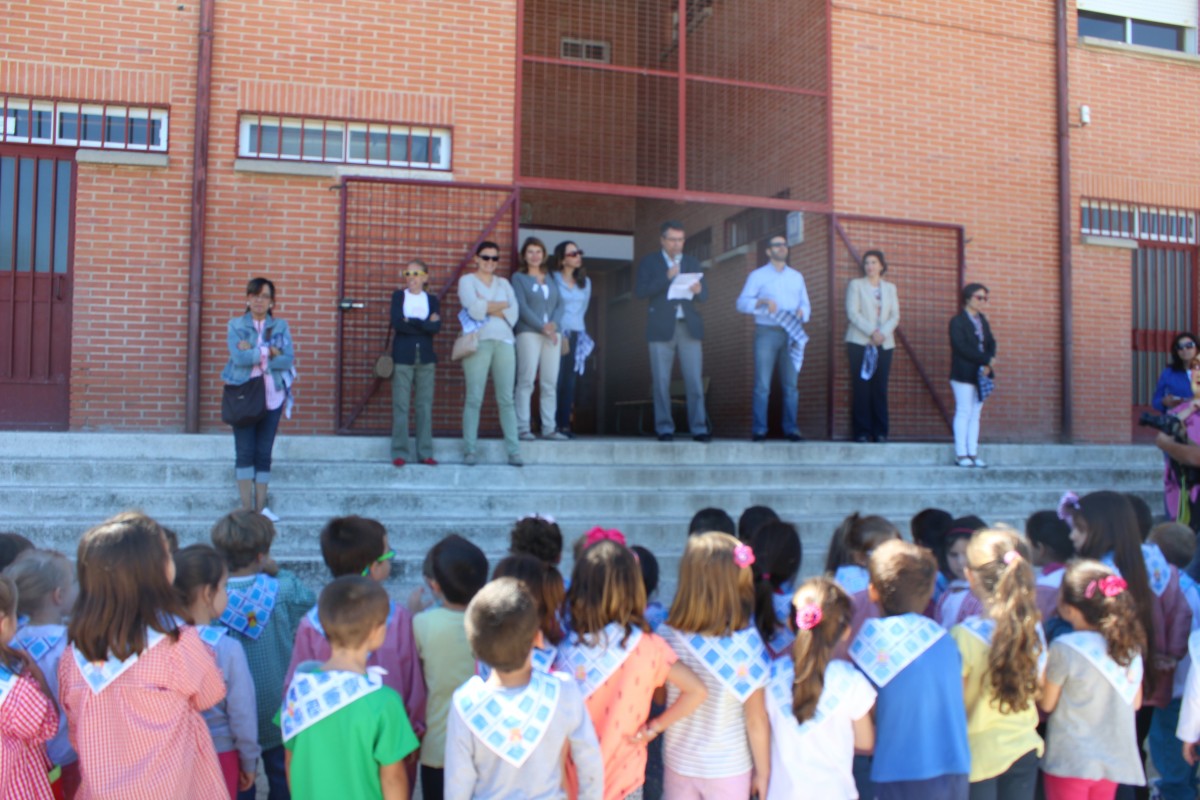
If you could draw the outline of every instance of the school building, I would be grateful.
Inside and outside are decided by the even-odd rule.
[[[389,296],[408,257],[428,261],[447,321],[458,313],[454,284],[480,240],[501,242],[505,273],[523,236],[580,242],[594,287],[588,327],[598,347],[578,392],[576,431],[632,434],[649,388],[644,302],[632,296],[634,262],[657,246],[660,222],[679,218],[707,272],[705,372],[715,435],[749,436],[753,324],[733,303],[769,235],[786,232],[814,305],[801,381],[801,428],[809,438],[847,438],[850,430],[843,294],[862,250],[883,249],[900,294],[902,336],[891,379],[893,439],[947,439],[950,406],[948,324],[964,280],[987,284],[998,351],[997,390],[984,411],[984,440],[1129,442],[1175,331],[1195,329],[1200,174],[1196,0],[359,0],[174,0],[7,0],[0,34],[0,429],[218,430],[226,321],[242,312],[246,280],[262,274],[278,284],[277,310],[294,329],[298,371],[296,412],[283,433],[379,433],[390,425],[390,388],[370,376],[386,340]],[[461,419],[462,371],[447,359],[458,324],[449,321],[441,334],[435,428],[456,436]]]

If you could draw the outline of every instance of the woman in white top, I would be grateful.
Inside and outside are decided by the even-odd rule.
[[[522,244],[519,271],[513,275],[513,286],[519,313],[515,327],[517,376],[515,397],[518,432],[520,440],[533,440],[530,408],[535,377],[538,378],[542,438],[554,440],[566,440],[566,436],[555,431],[556,391],[559,375],[561,345],[559,332],[563,309],[557,283],[550,278],[545,245],[540,239],[530,237]]]
[[[894,284],[881,278],[887,270],[886,259],[880,250],[870,250],[863,255],[861,265],[863,277],[851,280],[847,286],[846,309],[849,324],[845,339],[851,373],[853,438],[857,442],[886,442],[889,434],[887,396],[887,386],[895,343],[894,333],[899,323],[898,295]]]
[[[562,299],[563,308],[561,331],[568,344],[561,356],[557,393],[556,430],[568,438],[573,438],[572,421],[577,374],[576,367],[576,354],[580,346],[581,337],[586,337],[585,318],[590,302],[592,284],[587,277],[583,261],[584,252],[575,242],[568,240],[558,244],[555,249],[552,267],[555,281]]]
[[[495,274],[500,258],[498,244],[485,240],[477,247],[475,256],[476,272],[459,278],[458,293],[462,308],[472,320],[483,325],[477,329],[479,341],[477,351],[462,360],[466,388],[463,418],[464,463],[471,467],[477,463],[476,449],[480,412],[486,380],[490,372],[498,406],[499,418],[510,465],[522,466],[514,405],[515,358],[513,328],[518,316],[517,302],[511,285],[506,279]]]

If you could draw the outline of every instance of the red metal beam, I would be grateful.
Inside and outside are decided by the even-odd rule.
[[[521,189],[539,189],[611,195],[629,197],[752,207],[830,214],[832,210],[829,204],[768,197],[637,186],[632,185],[519,176],[516,182]]]

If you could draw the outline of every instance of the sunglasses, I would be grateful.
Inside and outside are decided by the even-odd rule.
[[[402,272],[402,276],[406,278],[413,277],[425,276],[428,274],[426,272],[418,270],[406,270]]]
[[[578,256],[582,257],[584,254],[584,250],[577,250],[573,251],[564,253],[564,258],[569,257],[573,257]]]
[[[384,563],[395,559],[397,553],[393,550],[388,550],[376,559],[372,564],[362,570],[362,577],[369,577],[371,568],[376,564]]]
[[[1191,349],[1195,349],[1197,345],[1193,342],[1182,342],[1177,345],[1176,349],[1180,350]]]
[[[501,258],[497,255],[494,256],[482,255],[477,256],[483,261],[494,262],[499,262]]]

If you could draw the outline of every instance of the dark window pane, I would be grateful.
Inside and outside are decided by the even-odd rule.
[[[119,117],[110,115],[106,117],[106,126],[104,140],[106,143],[124,145],[125,139],[126,120],[123,116]]]
[[[306,126],[303,130],[303,143],[302,150],[304,158],[309,159],[321,159],[322,155],[322,129],[319,127],[312,127]]]
[[[369,161],[386,163],[388,152],[388,136],[385,130],[371,130],[369,133]]]
[[[92,142],[102,142],[102,118],[100,114],[84,114],[83,139]]]
[[[145,118],[139,118],[132,115],[140,112],[131,112],[131,116],[129,120],[129,144],[144,147],[148,146],[148,120]]]
[[[430,137],[431,150],[429,162],[433,164],[441,164],[443,160],[442,148],[443,140],[440,136]]]
[[[150,128],[150,143],[152,147],[159,148],[165,147],[165,143],[163,139],[163,119],[151,119]]]
[[[403,134],[393,133],[391,136],[391,162],[404,162],[408,160],[407,150],[408,146],[408,134]]]
[[[283,131],[281,151],[281,155],[293,157],[298,157],[300,154],[300,148],[301,128],[292,126],[284,126]]]
[[[425,135],[413,136],[412,145],[412,162],[419,165],[428,164],[430,160],[429,153],[429,137]]]
[[[68,272],[69,237],[71,218],[71,192],[73,163],[59,160],[57,173],[56,209],[54,227],[54,272],[60,274]]]
[[[35,160],[31,158],[21,158],[18,162],[17,196],[16,249],[16,268],[18,272],[29,272],[31,267],[33,239],[33,215]]]
[[[349,158],[356,160],[366,160],[366,132],[363,130],[351,130],[349,144]]]
[[[1087,36],[1125,42],[1126,38],[1125,33],[1125,18],[1090,12],[1078,12],[1079,36]]]
[[[42,159],[37,162],[37,201],[35,222],[35,271],[41,273],[49,273],[51,268],[51,252],[54,215],[54,191],[56,185],[54,175],[55,161],[51,159]]]
[[[1170,25],[1149,22],[1136,20],[1132,20],[1132,43],[1152,47],[1178,51],[1184,51],[1184,32],[1182,28]]]
[[[61,112],[59,119],[59,130],[58,134],[61,139],[76,141],[79,137],[79,117],[78,113],[72,112]]]
[[[334,160],[341,161],[344,157],[343,151],[344,145],[343,143],[344,135],[343,129],[328,127],[325,132],[325,158],[328,160]]]
[[[12,157],[0,157],[0,270],[9,271],[13,270],[13,250],[14,238],[13,211],[15,203],[16,179],[16,159]]]
[[[255,126],[261,128],[253,133],[259,134],[251,142],[252,151],[256,148],[260,148],[260,154],[265,156],[276,157],[279,152],[279,129],[277,125],[269,125]]]
[[[15,120],[11,135],[18,137],[24,138],[29,136],[29,126],[30,114],[28,109],[9,108],[9,116]]]
[[[35,110],[33,113],[33,134],[35,138],[44,139],[53,139],[53,110]]]

